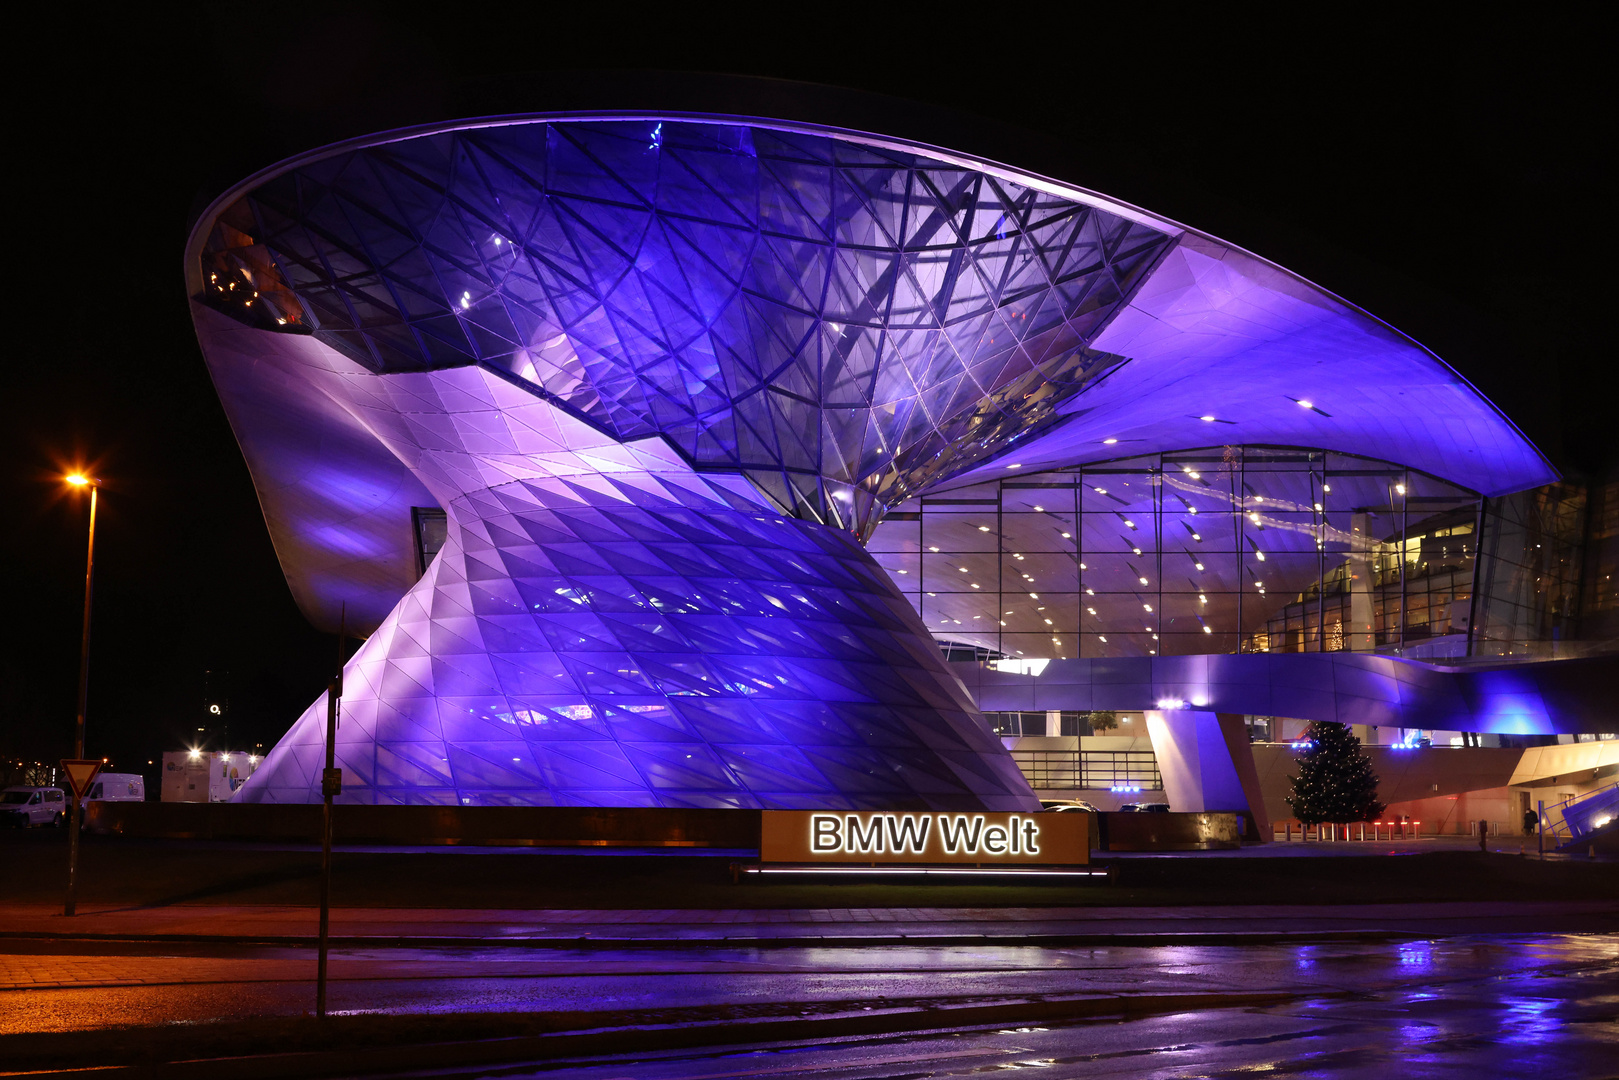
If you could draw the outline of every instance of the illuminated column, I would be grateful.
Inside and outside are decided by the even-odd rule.
[[[1220,715],[1200,710],[1147,711],[1144,715],[1163,783],[1167,802],[1175,812],[1221,811],[1253,814],[1261,836],[1267,835],[1269,822],[1259,793],[1257,777],[1241,714]]]
[[[1353,515],[1351,550],[1348,555],[1349,569],[1350,619],[1345,633],[1347,649],[1351,651],[1372,651],[1375,647],[1373,607],[1374,579],[1373,553],[1374,541],[1371,531],[1371,513],[1359,512]]]

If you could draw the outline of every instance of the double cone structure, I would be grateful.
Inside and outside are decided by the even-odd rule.
[[[1240,298],[1242,315],[1193,332],[1206,368],[1232,358],[1210,342],[1271,341],[1332,323],[1333,343],[1453,382],[1454,376],[1397,336],[1281,273],[1129,207],[963,156],[867,135],[734,117],[512,117],[375,137],[290,160],[240,185],[203,214],[186,255],[194,318],[207,361],[248,461],[295,598],[316,623],[335,629],[340,608],[370,636],[347,666],[336,750],[347,802],[812,808],[1037,809],[1032,791],[946,666],[915,610],[861,545],[889,507],[1092,425],[1092,390],[1129,391],[1130,355],[1108,348],[1107,331],[1157,362],[1140,373],[1158,391],[1203,394],[1166,364],[1192,311]],[[318,801],[325,700],[304,713],[237,797],[249,801]],[[420,522],[443,513],[443,546],[420,566]],[[1469,396],[1453,404],[1460,415],[1494,415]],[[1199,285],[1213,263],[1223,276],[1218,295]]]

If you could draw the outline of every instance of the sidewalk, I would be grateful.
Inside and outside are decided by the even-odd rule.
[[[1143,907],[532,910],[333,908],[331,935],[338,942],[389,945],[470,943],[529,947],[640,944],[824,944],[1030,942],[1162,939],[1166,943],[1214,939],[1255,941],[1326,935],[1442,936],[1487,933],[1619,933],[1619,900],[1608,901],[1496,901],[1354,905],[1274,905]],[[182,940],[312,944],[318,930],[315,908],[265,905],[82,908],[71,920],[56,907],[16,905],[0,908],[0,940],[27,938]]]

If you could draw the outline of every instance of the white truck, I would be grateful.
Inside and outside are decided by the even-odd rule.
[[[262,758],[242,752],[213,752],[193,750],[164,753],[161,792],[162,802],[228,802],[254,770]]]
[[[84,805],[94,801],[120,802],[129,801],[144,801],[145,797],[144,777],[138,774],[103,772],[94,777],[90,790],[83,800]]]

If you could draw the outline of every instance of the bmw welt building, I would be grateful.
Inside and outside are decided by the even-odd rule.
[[[1247,741],[1284,742],[1309,719],[1361,724],[1371,744],[1456,734],[1467,746],[1612,730],[1587,693],[1597,661],[1551,647],[1583,571],[1550,555],[1584,505],[1504,413],[1437,356],[1368,313],[1260,257],[1140,208],[1013,166],[873,132],[729,114],[574,113],[503,116],[390,132],[302,154],[255,175],[214,201],[192,231],[184,262],[196,330],[298,605],[317,626],[365,636],[346,669],[336,753],[349,803],[1033,811],[1040,791],[1098,785],[1039,777],[1033,739],[1081,757],[1086,737],[1125,739],[1120,717],[1155,751],[1155,774],[1179,809],[1236,809],[1255,800]],[[237,797],[245,802],[318,802],[327,703],[299,717]]]

